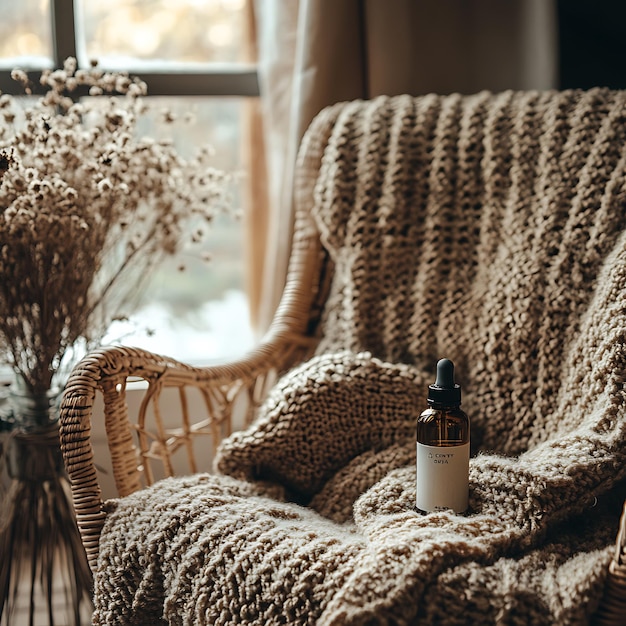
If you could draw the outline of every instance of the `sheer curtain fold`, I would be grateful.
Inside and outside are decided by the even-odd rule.
[[[253,199],[252,212],[263,215],[264,230],[258,230],[250,265],[250,282],[258,287],[251,297],[251,311],[255,326],[260,334],[268,327],[281,297],[287,270],[293,225],[292,196],[293,168],[300,139],[314,116],[324,107],[339,101],[403,93],[420,94],[512,89],[548,89],[556,86],[556,24],[554,0],[340,0],[256,0],[253,4],[261,97],[262,140],[256,141],[254,159],[265,160],[268,179],[266,203],[261,197]]]

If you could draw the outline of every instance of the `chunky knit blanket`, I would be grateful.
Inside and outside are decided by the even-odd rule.
[[[540,92],[387,98],[336,105],[318,116],[302,145],[297,201],[319,232],[334,265],[318,354],[280,379],[250,428],[233,434],[221,447],[216,474],[171,479],[112,503],[101,539],[95,624],[584,624],[598,605],[626,489],[626,93],[598,89],[585,92]],[[415,511],[415,418],[426,405],[427,386],[433,382],[437,358],[452,358],[464,391],[463,406],[473,422],[469,514],[440,512],[424,515]]]

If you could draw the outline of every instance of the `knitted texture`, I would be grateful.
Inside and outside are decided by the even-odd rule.
[[[197,624],[584,624],[598,604],[624,495],[626,468],[625,376],[626,372],[626,92],[599,90],[384,98],[336,105],[319,115],[303,141],[297,196],[300,228],[317,227],[334,267],[317,356],[280,379],[251,427],[225,440],[216,463],[221,475],[171,479],[114,503],[101,537],[95,624],[148,623]],[[426,405],[426,390],[440,356],[454,360],[472,424],[473,455],[470,464],[470,514],[463,516],[444,511],[422,516],[415,511],[415,418]]]

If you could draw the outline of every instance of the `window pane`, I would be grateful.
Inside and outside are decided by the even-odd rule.
[[[207,362],[215,359],[222,360],[239,356],[252,347],[253,335],[250,327],[248,306],[245,288],[244,224],[242,219],[224,216],[211,225],[206,239],[200,247],[187,249],[177,257],[167,258],[152,278],[144,295],[142,309],[127,323],[115,323],[106,339],[144,348],[189,362]],[[226,98],[157,97],[149,99],[150,113],[139,133],[157,138],[172,138],[183,156],[190,157],[197,148],[209,144],[216,150],[213,165],[223,170],[242,173],[232,186],[233,206],[244,214],[242,187],[244,169],[241,130],[246,101],[241,98]],[[158,123],[165,108],[180,119],[187,118],[185,123],[170,125]],[[209,262],[202,258],[207,254],[211,257]]]
[[[85,50],[88,57],[98,59],[105,65],[126,60],[157,60],[175,62],[205,63],[209,62],[230,63],[245,61],[245,12],[246,0],[107,0],[82,0],[83,31]]]
[[[34,67],[48,67],[52,65],[52,48],[50,4],[49,0],[0,0],[0,11],[2,16],[0,20],[0,62],[4,66],[14,67],[18,65],[23,68]]]

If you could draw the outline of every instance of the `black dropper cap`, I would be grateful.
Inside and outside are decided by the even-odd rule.
[[[436,382],[428,387],[428,400],[429,404],[439,404],[445,406],[459,406],[461,403],[461,389],[460,385],[456,384],[454,378],[454,366],[453,362],[445,358],[438,361],[437,366],[437,371]]]

